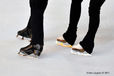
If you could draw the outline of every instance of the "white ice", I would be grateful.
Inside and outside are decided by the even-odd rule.
[[[114,11],[113,7],[114,3],[114,0],[106,0],[106,1],[103,6],[101,12],[101,21],[100,26],[97,33],[95,41],[95,47],[91,57],[90,57],[74,55],[70,54],[71,48],[67,48],[59,46],[57,46],[55,42],[57,37],[62,35],[66,30],[68,26],[69,19],[70,7],[71,0],[49,0],[48,6],[45,12],[44,19],[45,42],[44,50],[39,58],[31,58],[19,56],[17,53],[21,47],[23,47],[29,44],[29,40],[22,40],[18,38],[16,38],[17,31],[23,29],[27,24],[30,15],[29,0],[0,0],[0,76],[114,76],[114,58],[113,60],[114,54]],[[78,25],[78,37],[76,41],[76,44],[83,39],[87,31],[89,18],[88,17],[88,10],[89,0],[84,0],[82,4],[82,13],[80,21]]]

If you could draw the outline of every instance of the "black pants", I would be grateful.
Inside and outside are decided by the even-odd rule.
[[[37,44],[44,45],[44,37],[43,24],[43,18],[44,12],[46,8],[48,0],[30,0],[30,2],[31,14],[27,27],[31,29],[32,29],[32,40],[31,44],[33,45]]]
[[[105,0],[90,0],[89,13],[89,28],[87,33],[83,40],[80,42],[80,44],[84,49],[86,51],[89,53],[92,53],[94,46],[94,41],[95,35],[99,26],[100,18],[100,9]],[[77,35],[76,33],[77,29],[77,25],[80,17],[81,9],[81,4],[82,0],[72,0],[71,10],[70,17],[70,21],[69,26],[67,30],[63,35],[64,38],[69,44],[73,45],[75,42]]]

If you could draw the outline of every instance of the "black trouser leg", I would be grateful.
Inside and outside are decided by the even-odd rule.
[[[32,25],[31,27],[31,16],[30,16],[27,26],[27,28],[31,29]]]
[[[97,30],[99,26],[100,20],[100,9],[105,0],[92,0],[90,1],[89,12],[89,22],[90,20],[89,24],[89,28],[87,33],[83,40],[80,42],[81,45],[84,49],[85,50],[89,53],[92,53],[94,46],[94,40]]]
[[[44,45],[44,38],[43,25],[43,17],[45,9],[47,5],[47,0],[30,0],[31,14],[30,20],[31,22],[30,23],[32,27],[32,40],[31,44],[33,45],[37,44]]]
[[[81,10],[81,4],[82,0],[72,0],[71,9],[70,13],[70,17],[69,26],[67,30],[63,35],[64,39],[70,44],[73,45],[76,39],[77,35],[76,34],[78,21],[79,21]]]

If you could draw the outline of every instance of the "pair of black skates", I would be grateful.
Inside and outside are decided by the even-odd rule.
[[[32,55],[30,54],[32,54],[36,57],[40,56],[41,53],[43,49],[43,46],[42,46],[38,44],[34,45],[30,44],[28,46],[21,48],[18,54],[22,56]],[[27,38],[33,39],[32,38],[32,30],[26,27],[27,28],[25,28],[22,30],[18,31],[17,36],[18,38],[18,36],[22,36],[22,39]]]

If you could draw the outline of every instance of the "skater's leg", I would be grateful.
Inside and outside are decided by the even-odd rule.
[[[44,44],[44,39],[43,41],[44,37],[43,26],[43,17],[45,9],[47,5],[47,0],[30,0],[31,12],[31,17],[32,31],[32,40],[31,44],[33,45],[34,44],[39,44],[43,46]]]
[[[84,49],[85,51],[91,54],[93,50],[94,46],[94,40],[97,30],[99,26],[100,18],[100,9],[105,0],[92,0],[90,1],[89,14],[89,22],[90,20],[89,24],[89,28],[87,33],[83,40],[80,42],[80,44]]]
[[[80,16],[81,12],[81,4],[82,0],[72,0],[71,9],[70,13],[70,17],[69,26],[67,30],[63,35],[64,39],[71,45],[73,45],[76,39],[77,35],[76,36],[77,26]]]
[[[41,52],[42,52],[44,43],[43,40],[44,35],[43,28],[43,16],[45,9],[47,5],[47,0],[30,0],[31,14],[31,22],[29,23],[33,26],[31,27],[32,29],[32,40],[30,44],[31,45],[29,45],[26,47],[20,49],[21,52],[26,54],[30,54],[34,52],[35,55],[40,56]]]

